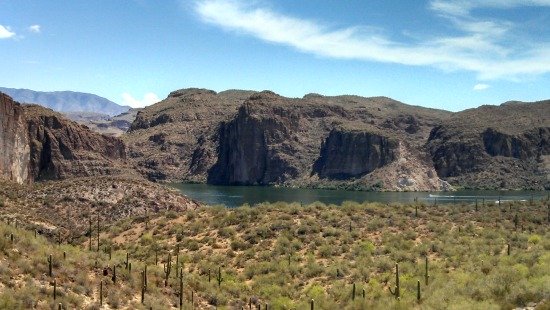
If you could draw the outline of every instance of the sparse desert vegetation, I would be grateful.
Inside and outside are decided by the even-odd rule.
[[[347,202],[340,206],[317,203],[307,205],[279,203],[234,208],[212,207],[187,208],[183,211],[164,211],[131,216],[109,225],[100,223],[100,249],[98,253],[95,223],[90,231],[81,231],[81,237],[71,245],[34,235],[27,224],[26,229],[14,228],[14,221],[1,225],[0,258],[2,267],[0,307],[15,309],[36,305],[42,309],[55,308],[60,303],[69,308],[98,308],[100,280],[103,284],[103,304],[105,308],[138,309],[168,309],[178,307],[181,280],[183,309],[200,309],[245,309],[268,305],[270,309],[310,309],[313,299],[315,309],[510,309],[531,305],[543,310],[550,306],[550,211],[547,201],[496,204],[426,205],[390,205]],[[395,264],[399,264],[399,300],[394,295],[396,283]],[[141,294],[145,266],[147,266],[147,284],[142,305]],[[53,256],[53,277],[48,276],[48,254]],[[57,279],[58,298],[53,302],[52,280]],[[112,281],[115,266],[118,280]],[[426,257],[429,277],[426,282]],[[420,300],[416,293],[420,283]],[[89,251],[90,234],[93,247]],[[126,263],[127,253],[131,272]]]

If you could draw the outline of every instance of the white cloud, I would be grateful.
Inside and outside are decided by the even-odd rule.
[[[550,72],[550,42],[534,42],[530,45],[520,44],[510,44],[508,33],[513,26],[512,22],[495,20],[488,21],[474,18],[470,15],[470,11],[479,6],[489,7],[508,8],[522,4],[535,5],[550,5],[550,1],[536,1],[488,0],[481,5],[474,1],[458,0],[454,1],[434,0],[429,7],[448,20],[462,34],[453,36],[431,38],[407,44],[394,41],[372,31],[372,27],[352,26],[345,28],[332,28],[318,22],[294,17],[278,13],[266,7],[259,6],[257,1],[247,2],[243,0],[204,0],[196,2],[194,8],[203,21],[245,35],[249,35],[268,42],[289,46],[304,52],[330,58],[351,59],[422,66],[431,66],[446,70],[464,70],[477,73],[479,79],[486,80],[502,78],[515,79],[525,75],[544,74]]]
[[[13,33],[10,28],[11,27],[0,25],[0,39],[5,39],[13,37],[16,35],[14,31]]]
[[[481,1],[477,0],[432,0],[430,3],[430,8],[443,14],[447,14],[456,16],[459,15],[469,15],[472,10],[479,8],[485,8],[508,9],[516,7],[535,6],[550,6],[550,0],[485,0]]]
[[[140,108],[151,105],[160,101],[160,100],[157,95],[151,92],[144,94],[143,100],[142,98],[141,100],[134,98],[131,94],[127,93],[122,93],[122,98],[123,100],[122,105],[127,105],[133,108]]]
[[[473,90],[478,91],[482,91],[487,89],[491,86],[487,84],[476,84],[473,88]]]
[[[28,27],[28,31],[31,32],[36,33],[40,33],[41,31],[41,26],[39,25],[32,25]]]

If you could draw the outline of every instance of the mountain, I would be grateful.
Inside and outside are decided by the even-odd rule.
[[[485,188],[489,189],[502,188],[546,189],[550,188],[550,100],[530,103],[516,102],[508,102],[499,106],[485,106],[456,113],[442,124],[433,128],[427,144],[436,170],[439,176],[454,184],[458,184],[468,188]]]
[[[277,185],[307,187],[401,190],[438,190],[450,187],[438,178],[428,154],[423,149],[431,129],[450,116],[450,112],[407,105],[385,97],[364,98],[356,96],[340,96],[332,97],[309,94],[301,98],[286,98],[269,91],[257,92],[233,90],[219,93],[201,89],[187,89],[174,92],[165,100],[139,112],[129,132],[122,137],[127,142],[129,159],[141,173],[154,180],[203,182],[233,185]]]
[[[550,188],[550,101],[531,103],[509,102],[500,106],[487,106],[456,113],[408,105],[386,97],[328,96],[309,94],[301,98],[287,98],[269,91],[257,92],[233,90],[218,93],[203,89],[185,89],[173,92],[164,100],[139,112],[128,133],[121,137],[127,143],[129,159],[140,173],[152,180],[196,182],[226,185],[264,185],[372,190],[449,190],[454,188],[517,189],[539,189]]]
[[[0,178],[6,179],[20,183],[31,183],[39,180],[62,179],[78,176],[92,176],[120,174],[124,169],[123,161],[126,156],[126,149],[124,144],[120,139],[106,136],[96,133],[85,127],[69,120],[60,114],[49,109],[36,105],[21,105],[5,94],[0,93],[0,146]]]
[[[10,96],[16,101],[23,103],[31,103],[38,104],[62,113],[71,112],[90,112],[106,114],[110,116],[114,116],[128,111],[131,108],[127,106],[121,106],[105,98],[93,94],[77,92],[67,91],[44,92],[25,89],[17,89],[0,87],[0,91]]]

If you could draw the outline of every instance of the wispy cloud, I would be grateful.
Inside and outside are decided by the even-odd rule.
[[[27,28],[29,32],[36,33],[40,33],[41,31],[41,26],[36,24],[37,25],[32,25]]]
[[[16,33],[11,31],[10,27],[6,26],[0,25],[0,39],[5,39],[14,37],[16,34]]]
[[[475,72],[480,80],[487,80],[504,78],[517,79],[525,75],[538,75],[550,72],[550,42],[533,43],[529,46],[523,46],[521,51],[513,48],[508,33],[515,25],[508,21],[479,19],[472,16],[471,11],[478,7],[507,8],[522,5],[550,6],[550,1],[536,0],[529,1],[493,0],[484,1],[482,6],[477,1],[457,0],[433,0],[428,7],[441,17],[448,19],[461,35],[429,38],[412,43],[402,43],[383,36],[364,25],[357,25],[344,28],[333,28],[318,22],[278,13],[267,7],[261,6],[255,1],[250,2],[242,0],[203,0],[195,3],[194,9],[203,21],[241,34],[249,35],[268,42],[290,46],[304,52],[330,58],[351,59],[421,66],[431,66],[446,70],[462,70]]]
[[[473,88],[473,90],[478,91],[482,91],[487,89],[491,86],[487,84],[476,84]]]
[[[476,0],[432,0],[430,3],[430,8],[436,11],[455,16],[463,15],[464,16],[470,15],[470,13],[473,9],[484,8],[509,9],[514,7],[537,6],[550,6],[550,0],[486,0],[482,1]]]
[[[127,105],[133,108],[140,108],[151,105],[160,101],[160,100],[157,95],[151,92],[144,94],[144,98],[140,100],[133,97],[131,94],[127,93],[123,93],[122,96],[123,101],[122,103],[123,105]]]

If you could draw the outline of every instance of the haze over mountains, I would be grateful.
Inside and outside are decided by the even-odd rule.
[[[12,97],[16,101],[22,103],[32,103],[39,104],[45,107],[50,108],[55,111],[63,113],[72,112],[90,112],[104,114],[111,116],[115,116],[128,111],[131,107],[127,106],[121,106],[107,99],[94,94],[69,91],[59,91],[49,92],[37,91],[26,89],[20,89],[0,87],[0,91]]]

